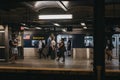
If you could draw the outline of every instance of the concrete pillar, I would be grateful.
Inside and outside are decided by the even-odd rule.
[[[95,80],[105,80],[105,50],[104,52],[105,46],[105,31],[104,16],[104,12],[105,14],[104,7],[105,6],[104,3],[106,1],[102,0],[94,0],[94,59],[93,57],[94,60],[93,67],[94,65],[93,69],[95,74],[94,77],[95,75]]]
[[[9,59],[9,37],[8,30],[8,26],[6,24],[5,29],[5,61],[8,61]]]

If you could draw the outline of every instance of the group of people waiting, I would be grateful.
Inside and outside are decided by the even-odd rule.
[[[49,57],[54,60],[55,58],[58,62],[60,59],[61,58],[62,58],[62,62],[65,62],[65,54],[64,54],[66,50],[65,43],[64,44],[64,40],[65,39],[61,38],[60,42],[56,43],[55,38],[53,34],[51,34],[48,39],[47,42],[46,46],[45,44],[46,43],[42,40],[39,41],[39,47],[38,45],[39,51],[39,55],[40,59],[43,55],[44,58],[49,58]],[[69,57],[70,56],[70,52],[68,52]],[[71,42],[69,41],[70,46],[71,44]],[[71,48],[72,47],[69,47],[69,51]]]

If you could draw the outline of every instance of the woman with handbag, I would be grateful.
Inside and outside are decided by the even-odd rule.
[[[63,59],[62,62],[65,62],[65,57],[64,53],[66,50],[64,42],[64,39],[61,39],[61,42],[59,44],[59,48],[58,46],[59,50],[59,55],[57,59],[58,62],[62,56]]]

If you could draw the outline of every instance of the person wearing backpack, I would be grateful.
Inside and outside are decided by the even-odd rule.
[[[46,57],[44,53],[43,54],[43,49],[45,48],[45,44],[42,39],[39,44],[40,46],[39,55],[41,59],[42,55],[44,58]]]

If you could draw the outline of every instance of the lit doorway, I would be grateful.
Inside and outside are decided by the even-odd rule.
[[[119,58],[120,48],[120,34],[114,34],[112,37],[112,42],[114,47],[112,51],[113,55],[113,58],[117,58],[118,59]]]

